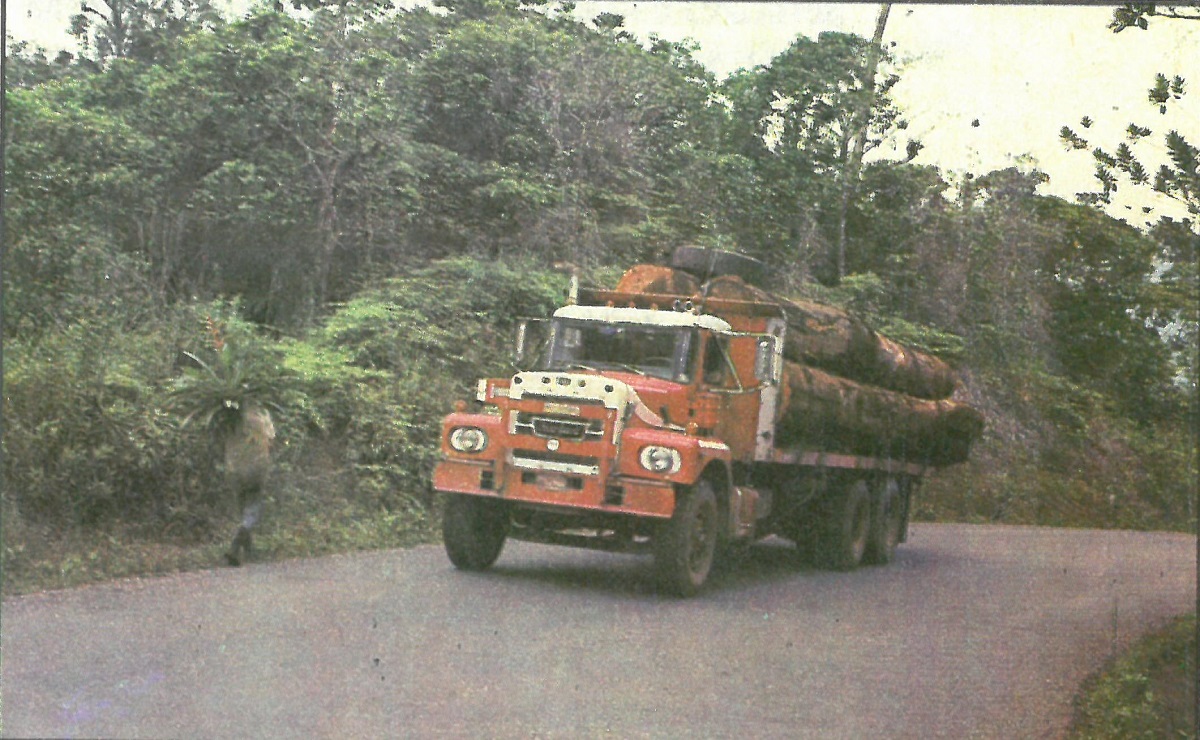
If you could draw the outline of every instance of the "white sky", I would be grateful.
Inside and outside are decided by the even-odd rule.
[[[927,146],[916,161],[936,165],[952,176],[969,171],[978,174],[1019,163],[1036,165],[1052,178],[1042,191],[1071,199],[1078,190],[1093,189],[1091,157],[1085,152],[1066,152],[1057,135],[1064,124],[1110,151],[1121,141],[1125,127],[1134,120],[1156,132],[1136,149],[1153,171],[1162,160],[1161,135],[1174,128],[1194,142],[1200,138],[1200,92],[1194,90],[1162,117],[1145,97],[1157,71],[1186,77],[1193,88],[1200,83],[1200,22],[1151,19],[1150,31],[1129,30],[1117,35],[1107,29],[1112,7],[1066,7],[899,4],[892,7],[885,37],[904,64],[894,96],[910,122],[909,133]],[[715,2],[583,2],[578,4],[578,14],[587,18],[605,10],[626,16],[626,27],[644,41],[652,32],[671,40],[693,39],[701,45],[696,57],[721,77],[738,68],[767,63],[801,33],[813,39],[823,30],[849,31],[869,38],[873,31],[878,4]],[[9,34],[56,50],[69,44],[65,29],[80,0],[7,0]],[[1112,214],[1140,224],[1144,217],[1119,209]],[[1085,114],[1097,122],[1088,132],[1077,124]],[[224,7],[247,7],[248,0],[225,0]],[[1159,213],[1182,215],[1182,211],[1160,203]],[[1127,186],[1120,194],[1132,196]]]

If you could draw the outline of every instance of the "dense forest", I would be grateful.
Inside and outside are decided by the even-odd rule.
[[[834,303],[861,314],[882,332],[949,360],[964,379],[964,398],[987,413],[988,427],[970,462],[935,473],[921,490],[917,515],[925,519],[1194,530],[1199,155],[1185,134],[1130,127],[1130,138],[1165,137],[1169,160],[1143,164],[1128,143],[1091,142],[1064,126],[1063,144],[1097,160],[1097,190],[1071,202],[1038,194],[1044,173],[1019,167],[952,177],[926,164],[891,93],[904,77],[885,46],[842,32],[799,38],[768,63],[718,80],[693,58],[693,45],[628,33],[618,15],[580,21],[570,5],[512,0],[441,0],[429,8],[395,9],[385,0],[262,2],[240,19],[225,18],[206,0],[103,0],[73,20],[80,53],[57,55],[9,41],[5,142],[3,533],[6,584],[66,551],[82,553],[55,571],[86,570],[120,539],[162,549],[220,541],[235,516],[221,482],[211,429],[196,421],[196,397],[179,391],[199,365],[230,394],[251,395],[274,410],[278,438],[268,545],[283,554],[395,543],[438,516],[428,486],[440,419],[482,374],[509,372],[515,319],[546,314],[563,297],[569,269],[608,286],[634,263],[660,261],[682,243],[737,250],[770,263],[772,291]],[[1184,204],[1191,216],[1137,229],[1102,210],[1118,185],[1156,190]],[[1147,80],[1154,107],[1170,105],[1184,92],[1182,79]],[[1154,13],[1123,8],[1113,19],[1140,33]]]

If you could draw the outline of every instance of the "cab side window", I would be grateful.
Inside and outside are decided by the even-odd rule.
[[[727,339],[720,337],[710,337],[707,343],[704,362],[703,375],[705,383],[711,386],[725,386],[729,380],[729,370],[730,364],[727,359],[728,347]]]

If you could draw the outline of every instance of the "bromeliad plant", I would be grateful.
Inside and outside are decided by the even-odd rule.
[[[228,336],[226,327],[209,316],[204,322],[210,348],[205,353],[207,361],[199,354],[185,351],[181,352],[190,362],[175,381],[170,397],[172,407],[184,415],[182,427],[197,422],[202,427],[223,436],[231,432],[245,412],[256,407],[281,409],[280,405],[293,391],[295,378],[283,368],[281,353],[247,335]]]

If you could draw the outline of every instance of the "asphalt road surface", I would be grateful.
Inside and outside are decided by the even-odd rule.
[[[953,525],[916,525],[893,565],[835,574],[794,566],[785,545],[768,541],[714,575],[710,588],[696,599],[678,600],[656,595],[649,559],[510,542],[494,569],[482,575],[454,571],[439,546],[223,569],[26,596],[2,602],[2,718],[5,737],[422,737],[1054,738],[1066,731],[1073,697],[1086,677],[1142,633],[1196,607],[1196,537],[1181,535]]]

